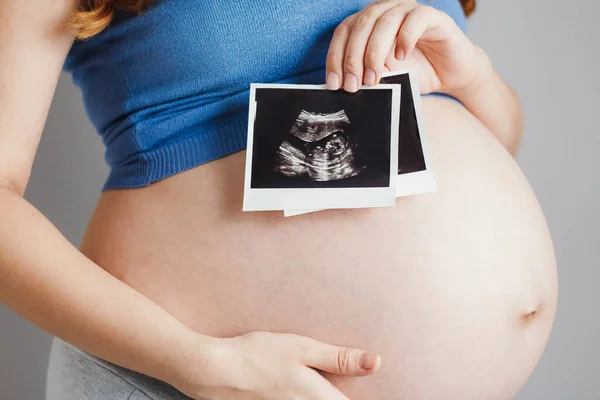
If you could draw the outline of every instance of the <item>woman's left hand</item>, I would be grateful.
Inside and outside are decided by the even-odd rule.
[[[450,16],[430,6],[420,5],[414,0],[382,0],[371,3],[361,11],[346,18],[335,30],[330,46],[327,58],[327,85],[331,90],[336,90],[343,86],[349,92],[357,91],[361,83],[372,86],[378,83],[383,72],[391,71],[410,66],[416,68],[421,94],[438,92],[456,96],[476,88],[490,73],[492,69],[489,60],[483,51],[474,45],[456,24]]]

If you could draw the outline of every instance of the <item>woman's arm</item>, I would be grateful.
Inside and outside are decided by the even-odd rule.
[[[188,329],[156,304],[88,259],[69,243],[47,219],[23,198],[36,150],[64,60],[73,42],[73,35],[63,27],[78,0],[2,0],[0,4],[0,301],[46,331],[82,349],[114,363],[167,382],[193,398],[214,399],[262,398],[272,400],[286,398],[321,400],[348,400],[315,369],[348,376],[364,376],[377,371],[380,362],[378,354],[323,343],[295,334],[255,332],[231,338],[213,338]]]
[[[112,362],[168,382],[176,382],[182,375],[184,365],[191,369],[202,364],[200,356],[203,347],[211,338],[202,336],[189,330],[161,308],[141,294],[112,276],[85,257],[65,239],[47,219],[21,197],[15,188],[0,185],[0,301],[43,329],[64,340]]]
[[[471,85],[459,90],[452,91],[448,93],[462,102],[468,110],[484,124],[495,136],[506,149],[514,156],[517,152],[521,139],[523,127],[523,118],[521,105],[514,91],[508,86],[494,69],[489,59],[483,50],[477,46],[478,51],[481,55],[480,67],[473,67],[477,71],[482,71],[480,76],[473,81]]]
[[[200,350],[201,336],[193,333],[157,305],[109,274],[85,257],[61,235],[51,223],[22,197],[29,177],[34,156],[64,59],[73,41],[72,35],[63,26],[75,4],[74,0],[39,1],[31,0],[7,0],[0,3],[0,301],[43,329],[75,345],[118,364],[164,380],[172,380],[187,360],[192,365],[191,354],[199,358],[200,351],[189,352],[190,347]]]

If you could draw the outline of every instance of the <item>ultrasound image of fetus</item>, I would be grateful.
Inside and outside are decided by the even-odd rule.
[[[365,167],[357,166],[356,157],[357,144],[353,142],[352,137],[345,132],[345,128],[350,122],[344,110],[328,114],[314,113],[302,110],[291,129],[289,137],[281,142],[277,152],[274,170],[287,177],[299,177],[306,176],[313,181],[328,181],[344,179],[358,175]]]

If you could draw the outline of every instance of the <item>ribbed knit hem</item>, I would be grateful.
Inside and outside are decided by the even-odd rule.
[[[133,161],[127,164],[112,168],[102,191],[117,189],[127,189],[148,186],[155,182],[206,163],[245,149],[247,145],[247,119],[245,115],[237,118],[212,131],[203,131],[170,144],[141,154]],[[424,96],[439,96],[457,100],[450,96],[437,93],[432,93]]]
[[[141,154],[133,161],[125,165],[112,168],[102,191],[116,189],[137,188],[147,186],[155,182],[225,156],[245,149],[247,144],[247,118],[238,118],[213,131],[205,132],[199,132],[198,135],[189,137]]]

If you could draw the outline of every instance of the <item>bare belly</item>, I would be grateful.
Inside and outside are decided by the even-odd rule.
[[[330,343],[377,351],[382,355],[382,368],[371,377],[353,378],[326,376],[352,400],[480,400],[513,398],[535,367],[548,339],[556,308],[556,267],[551,239],[535,196],[515,162],[480,123],[458,105],[445,99],[424,99],[424,111],[439,188],[437,193],[401,198],[393,208],[325,211],[284,219],[281,212],[241,213],[244,153],[235,154],[156,183],[148,188],[107,192],[101,198],[82,245],[83,252],[115,276],[139,290],[189,326],[208,335],[230,336],[256,330],[300,333]]]

